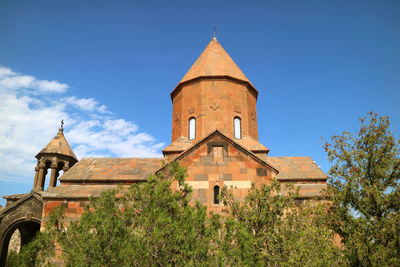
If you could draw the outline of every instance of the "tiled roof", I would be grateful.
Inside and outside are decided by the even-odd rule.
[[[63,128],[60,128],[56,136],[36,155],[36,158],[39,158],[41,154],[51,154],[55,153],[56,154],[60,154],[72,157],[73,158],[77,161],[78,161],[74,153],[68,143],[63,134]]]
[[[163,160],[162,158],[83,158],[60,178],[61,183],[66,182],[66,183],[73,182],[85,182],[89,183],[94,182],[110,182],[114,183],[127,182],[134,182],[140,180],[144,180],[162,166]]]
[[[164,149],[163,150],[164,153],[173,152],[181,152],[191,147],[195,142],[189,140],[185,137],[182,136],[178,138]],[[236,142],[248,150],[252,151],[262,151],[269,152],[269,149],[262,144],[255,140],[249,136],[245,136],[241,139],[235,139],[235,143]],[[223,130],[220,130],[220,132],[226,134]]]
[[[310,157],[267,157],[267,162],[278,169],[280,173],[276,176],[278,180],[300,180],[305,179],[326,180],[328,177],[317,165]]]
[[[90,196],[95,197],[99,197],[103,191],[115,189],[119,186],[116,184],[101,184],[91,185],[83,184],[85,185],[77,184],[73,184],[71,185],[63,186],[63,185],[55,187],[46,191],[46,192],[42,193],[42,198],[56,198],[58,199],[69,198],[88,199]]]
[[[185,150],[190,147],[193,143],[185,137],[182,136],[178,138],[165,148],[163,149],[163,153],[174,152],[181,152]]]
[[[269,152],[269,149],[259,142],[249,136],[245,136],[241,139],[236,139],[235,141],[240,144],[240,145],[253,152],[256,151],[265,151],[266,153]]]
[[[248,83],[254,88],[254,87],[244,74],[227,53],[219,43],[214,37],[200,56],[191,67],[189,70],[179,83],[178,86],[182,83],[199,77],[222,76],[228,76],[237,79],[241,80]]]
[[[20,205],[29,199],[32,198],[41,203],[40,205],[44,204],[43,203],[43,199],[41,197],[41,193],[40,193],[32,191],[30,193],[22,194],[17,194],[19,195],[23,195],[23,196],[9,205],[3,208],[0,213],[0,222],[2,218],[2,217],[6,216],[9,213],[16,207]],[[16,195],[11,195],[14,196],[18,196]]]

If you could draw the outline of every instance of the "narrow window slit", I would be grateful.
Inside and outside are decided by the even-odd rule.
[[[237,139],[241,139],[241,119],[239,117],[235,117],[234,120],[234,137]]]
[[[220,202],[219,198],[220,192],[220,188],[217,184],[215,187],[214,185],[214,204],[219,204]]]
[[[189,119],[189,140],[192,140],[196,138],[196,119],[192,117],[192,118]]]

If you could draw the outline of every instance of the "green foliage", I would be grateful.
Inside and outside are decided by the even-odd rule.
[[[187,196],[190,192],[190,188],[184,184],[185,170],[175,163],[170,170],[174,177],[160,175],[150,177],[147,183],[134,184],[128,191],[122,187],[118,190],[104,192],[100,198],[91,199],[90,205],[79,221],[73,222],[66,229],[60,212],[52,224],[59,230],[56,239],[62,250],[67,266],[137,266],[196,265],[207,262],[212,249],[211,240],[213,233],[219,224],[213,224],[206,211],[204,206],[197,204],[193,206],[189,205]],[[179,191],[171,191],[171,185],[175,180],[182,186]]]
[[[287,185],[282,191],[280,182],[275,180],[269,185],[263,185],[259,188],[253,187],[243,203],[234,199],[231,193],[225,188],[222,193],[223,201],[227,208],[225,212],[227,213],[225,225],[220,244],[224,260],[223,265],[246,265],[257,266],[261,265],[298,266],[325,266],[341,263],[341,252],[333,243],[333,234],[326,226],[324,222],[325,214],[323,204],[317,204],[311,201],[299,206],[295,206],[295,200],[298,195],[293,186]]]
[[[330,225],[341,237],[347,257],[351,265],[375,266],[379,265],[400,266],[400,188],[399,181],[400,173],[399,140],[396,141],[393,135],[389,130],[389,119],[370,112],[368,118],[361,119],[361,127],[357,136],[353,136],[347,132],[331,138],[331,143],[326,143],[324,146],[330,160],[333,164],[329,174],[333,176],[328,192],[332,200],[332,206],[327,217]]]
[[[51,260],[54,255],[54,238],[49,231],[43,232],[38,232],[32,240],[27,244],[21,247],[20,253],[18,254],[13,250],[8,253],[7,257],[6,266],[13,267],[20,267],[43,266],[51,266],[52,264]]]
[[[147,183],[135,184],[128,189],[122,186],[117,190],[103,192],[101,197],[91,199],[86,211],[79,220],[67,223],[61,207],[52,214],[45,231],[39,234],[36,239],[23,249],[14,266],[37,266],[54,264],[55,250],[61,253],[61,259],[69,266],[168,266],[173,265],[184,266],[228,266],[259,265],[264,266],[279,265],[314,266],[337,265],[343,263],[342,251],[333,244],[333,234],[325,225],[326,206],[309,201],[300,207],[295,205],[296,192],[292,186],[287,186],[281,190],[281,184],[275,180],[269,185],[263,185],[259,188],[253,187],[244,202],[234,200],[231,189],[223,188],[221,198],[225,208],[223,215],[207,214],[206,207],[197,203],[193,205],[189,204],[190,187],[185,182],[186,171],[175,162],[167,175],[150,176]],[[172,190],[172,183],[178,183],[180,190]]]
[[[9,250],[8,253],[5,266],[8,267],[18,266],[19,256],[18,252],[17,252],[13,250]]]

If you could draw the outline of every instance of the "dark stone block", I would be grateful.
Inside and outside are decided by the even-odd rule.
[[[265,168],[257,168],[256,172],[257,174],[257,176],[267,176],[267,169]]]
[[[208,181],[208,175],[206,174],[195,174],[194,179],[196,181]]]
[[[203,162],[212,162],[213,161],[212,156],[200,156],[200,161]]]
[[[298,199],[297,198],[294,202],[296,206],[299,206],[303,204],[304,202],[304,200]]]
[[[198,189],[198,198],[200,203],[206,203],[207,201],[206,193],[206,189]]]
[[[223,181],[232,181],[232,174],[223,174]]]

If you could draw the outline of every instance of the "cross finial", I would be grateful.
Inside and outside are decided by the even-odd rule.
[[[214,24],[214,29],[213,38],[212,39],[216,41],[217,40],[216,35],[216,24]]]
[[[61,128],[63,128],[64,122],[64,120],[61,120]]]

